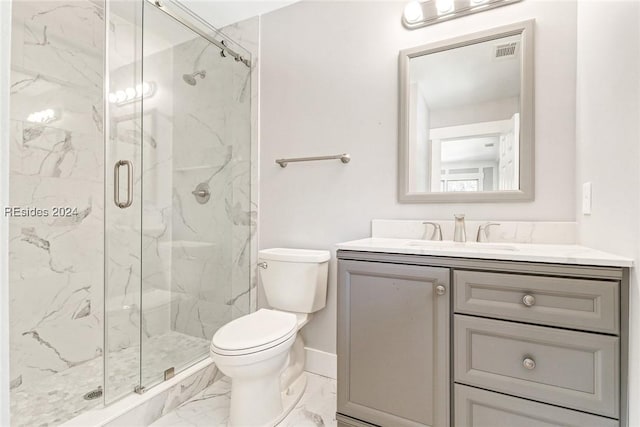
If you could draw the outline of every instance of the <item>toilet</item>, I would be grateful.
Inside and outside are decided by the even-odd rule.
[[[218,369],[232,379],[229,427],[273,427],[289,413],[301,397],[306,386],[306,377],[304,373],[304,343],[299,331],[310,319],[311,314],[325,307],[330,251],[281,248],[260,250],[258,264],[267,303],[272,309],[262,309],[229,322],[217,331],[212,340],[210,354]]]

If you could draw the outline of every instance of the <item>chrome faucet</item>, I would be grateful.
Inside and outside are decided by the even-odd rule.
[[[440,225],[436,223],[432,222],[423,222],[424,225],[432,225],[434,228],[433,232],[430,238],[428,239],[431,240],[442,241],[442,234]],[[425,230],[425,237],[426,235],[426,228]]]
[[[476,240],[478,242],[487,242],[488,240],[488,231],[489,227],[493,226],[497,226],[501,225],[499,223],[495,223],[487,222],[487,223],[480,225],[478,228]]]
[[[454,242],[466,242],[466,238],[465,219],[464,221],[465,215],[463,214],[454,214],[455,221],[454,236]]]

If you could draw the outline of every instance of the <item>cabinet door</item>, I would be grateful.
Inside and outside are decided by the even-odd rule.
[[[338,412],[383,427],[410,427],[425,426],[444,427],[449,425],[449,393],[450,299],[449,270],[444,268],[339,260],[338,275]]]

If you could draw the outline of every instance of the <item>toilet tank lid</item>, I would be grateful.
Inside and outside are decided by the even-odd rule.
[[[263,260],[283,261],[290,262],[297,262],[320,263],[328,261],[330,258],[330,252],[325,250],[293,249],[295,248],[272,248],[259,251],[259,258]]]

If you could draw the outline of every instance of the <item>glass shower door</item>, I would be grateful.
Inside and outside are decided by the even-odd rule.
[[[164,0],[164,8],[177,14],[188,26],[148,2],[112,1],[110,5],[107,61],[109,97],[106,157],[105,296],[105,402],[109,403],[135,391],[142,391],[208,356],[210,340],[218,328],[232,319],[249,311],[251,233],[256,227],[250,204],[250,54],[176,4]],[[222,53],[216,44],[240,53],[247,61],[236,61],[230,51]]]
[[[252,219],[250,213],[250,67],[227,54],[221,54],[221,49],[153,4],[143,2],[141,102],[142,106],[141,175],[141,385],[148,387],[208,356],[211,339],[216,330],[239,314],[248,312],[250,279],[249,250]],[[178,16],[208,34],[194,17],[172,5]],[[243,51],[245,59],[251,56]]]
[[[141,276],[141,239],[142,205],[141,201],[142,125],[142,105],[132,94],[142,82],[142,2],[123,1],[109,1],[107,10],[106,57],[106,81],[108,102],[105,117],[106,146],[105,151],[106,166],[105,171],[105,282],[105,358],[104,399],[107,404],[129,394],[140,384]]]

